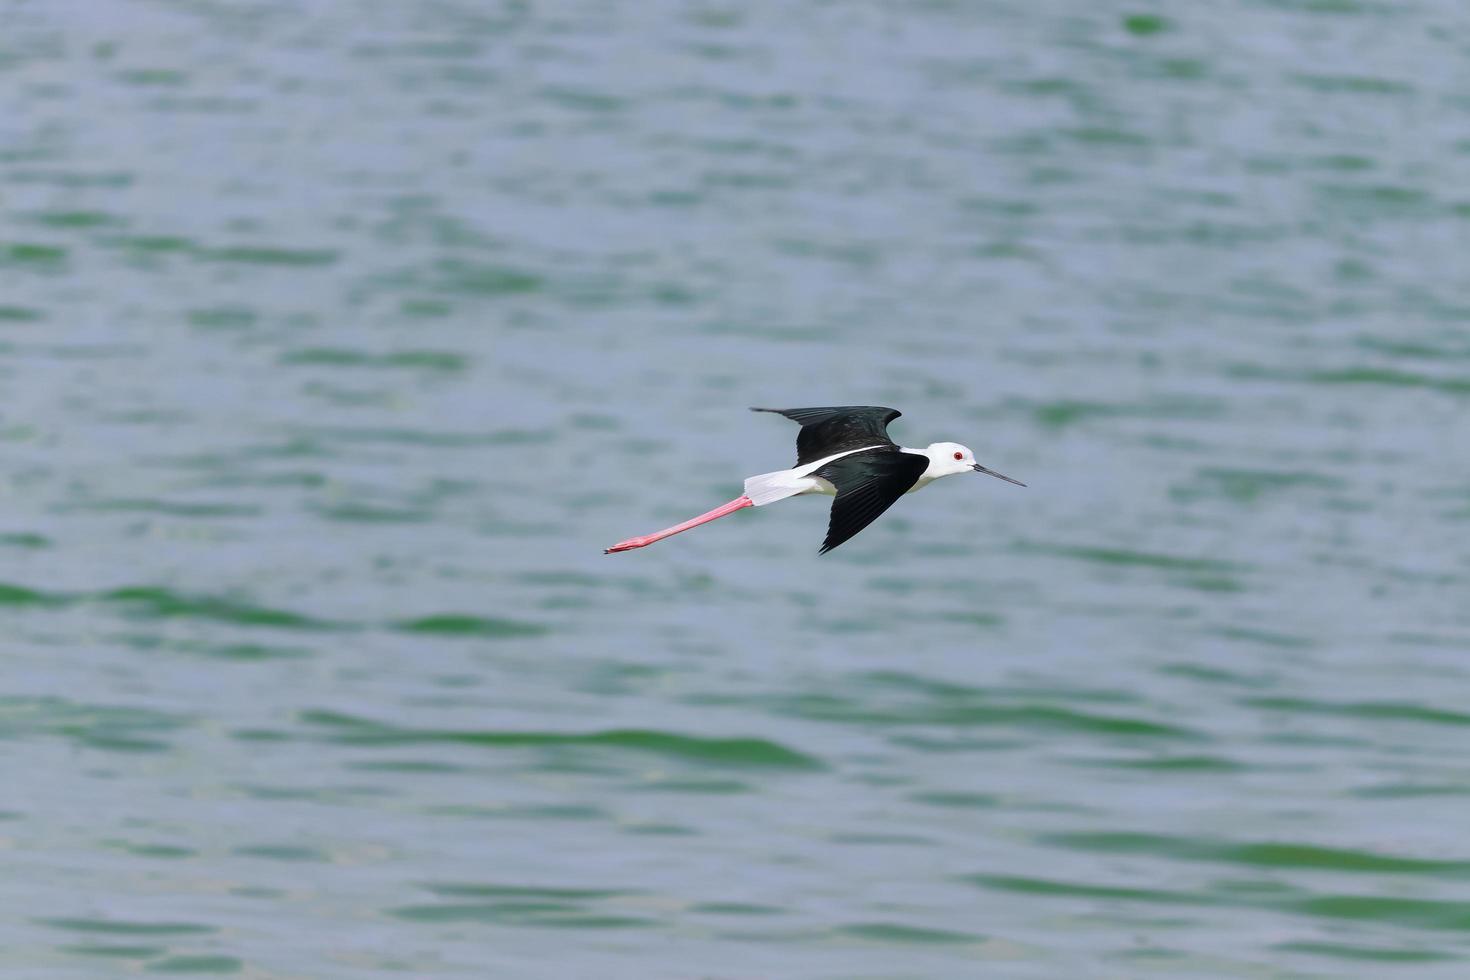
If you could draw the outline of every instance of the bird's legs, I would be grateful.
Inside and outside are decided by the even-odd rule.
[[[632,538],[622,541],[604,550],[606,554],[641,548],[666,538],[735,512],[746,507],[753,506],[753,501],[748,497],[743,495],[706,513],[688,520],[682,523],[651,534]]]

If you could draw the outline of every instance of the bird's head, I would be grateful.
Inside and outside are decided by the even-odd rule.
[[[1021,482],[989,469],[976,462],[970,449],[960,444],[951,442],[938,442],[927,447],[926,452],[931,461],[927,475],[935,478],[969,472],[977,472],[987,474],[1019,486],[1026,486]]]

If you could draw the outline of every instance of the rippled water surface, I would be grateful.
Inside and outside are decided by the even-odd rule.
[[[1447,0],[1236,0],[1215,4],[960,2],[771,4],[0,0],[0,549],[6,668],[0,699],[2,972],[24,978],[219,973],[264,978],[432,977],[653,978],[1463,977],[1470,974],[1470,476],[1470,106],[1463,7]],[[604,558],[601,548],[729,500],[745,475],[788,466],[795,428],[745,405],[895,404],[900,442],[961,441],[1029,490],[979,478],[937,483],[822,559],[825,502],[808,499],[743,513],[647,550]]]

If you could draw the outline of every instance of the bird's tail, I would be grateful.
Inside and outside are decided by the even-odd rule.
[[[791,470],[783,470],[748,477],[744,483],[744,495],[749,498],[754,506],[760,506],[778,501],[800,493],[810,488],[808,478],[795,476]]]

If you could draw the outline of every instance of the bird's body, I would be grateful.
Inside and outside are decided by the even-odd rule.
[[[913,493],[948,473],[943,470],[943,461],[931,456],[928,450],[903,447],[888,448],[875,446],[849,450],[828,456],[807,465],[750,477],[745,480],[745,493],[752,501],[752,506],[761,506],[794,495],[817,493],[835,497],[838,487],[819,473],[826,465],[851,456],[870,451],[903,453],[923,458],[925,465],[917,480],[904,493]],[[958,444],[941,443],[936,445],[947,447]]]
[[[802,425],[797,441],[798,459],[795,467],[750,477],[745,481],[743,495],[714,510],[655,534],[625,540],[605,551],[611,553],[639,548],[749,506],[763,506],[793,496],[817,493],[835,496],[828,531],[820,553],[834,549],[866,527],[899,498],[945,476],[979,471],[1021,486],[1025,485],[979,465],[968,448],[956,443],[934,443],[924,449],[901,448],[887,436],[886,426],[901,414],[895,409],[867,406],[751,410],[780,414]]]

